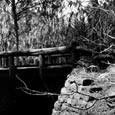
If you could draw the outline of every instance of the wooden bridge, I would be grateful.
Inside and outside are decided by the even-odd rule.
[[[8,95],[10,94],[10,99],[15,98],[16,94],[16,88],[17,84],[16,79],[16,74],[23,79],[27,81],[25,82],[32,84],[32,87],[30,84],[30,89],[31,87],[38,90],[45,90],[45,85],[43,88],[43,81],[40,80],[43,79],[49,83],[47,85],[50,90],[50,91],[55,93],[55,91],[60,92],[60,88],[62,87],[65,80],[68,74],[71,72],[72,68],[76,66],[76,61],[79,60],[79,59],[81,55],[94,56],[95,54],[99,54],[98,52],[94,52],[91,50],[83,48],[79,46],[76,46],[74,43],[70,46],[66,46],[50,48],[37,49],[33,49],[25,51],[16,51],[0,52],[0,90],[2,95]],[[115,53],[114,51],[113,51],[112,52],[114,55]],[[35,85],[35,81],[37,82]],[[0,98],[5,97],[3,96]],[[107,50],[106,53],[108,52]],[[1,109],[0,112],[1,114]]]
[[[40,76],[42,76],[43,70],[45,68],[58,68],[69,67],[73,67],[73,64],[74,66],[76,60],[79,59],[79,53],[86,53],[83,55],[92,55],[93,53],[93,51],[86,49],[84,49],[78,46],[77,48],[76,45],[73,44],[70,46],[55,47],[51,48],[35,49],[34,49],[23,51],[16,51],[0,52],[0,70],[9,70],[9,76],[12,77],[13,77],[16,69],[22,69],[35,68],[39,68]]]
[[[46,90],[46,86],[45,88],[43,82],[41,79],[43,79],[51,84],[47,87],[50,89],[53,87],[55,91],[57,87],[60,89],[58,85],[56,88],[56,83],[59,85],[59,84],[63,84],[60,82],[64,82],[64,76],[66,77],[67,74],[71,71],[72,67],[72,63],[71,58],[73,54],[72,53],[72,47],[70,46],[66,46],[68,47],[63,46],[63,47],[54,48],[50,48],[36,49],[25,51],[16,51],[0,52],[0,94],[1,92],[0,101],[0,113],[1,115],[3,111],[7,111],[7,109],[9,113],[9,107],[12,112],[13,110],[11,109],[14,109],[16,97],[16,87],[18,83],[17,83],[16,79],[16,75],[18,75],[28,83],[30,88],[33,88],[39,90]],[[36,62],[34,63],[30,63],[30,58],[28,57],[32,57],[33,60],[37,60],[32,62]],[[68,62],[67,64],[67,57],[69,61]],[[22,98],[21,100],[25,101],[25,97],[24,100]],[[2,103],[2,100],[4,100],[4,103]],[[57,59],[57,61],[59,62],[55,63]],[[53,82],[54,82],[54,84],[50,83]],[[5,101],[4,98],[4,97],[6,97]],[[62,59],[64,60],[62,63]],[[6,103],[10,103],[9,105]],[[53,92],[52,90],[49,91]],[[58,80],[56,78],[57,76]],[[18,94],[21,95],[21,93]],[[21,102],[20,100],[19,104]],[[6,106],[7,104],[8,106],[8,107]],[[3,109],[6,108],[5,110]],[[63,80],[62,78],[63,76]],[[11,106],[12,104],[12,108]]]

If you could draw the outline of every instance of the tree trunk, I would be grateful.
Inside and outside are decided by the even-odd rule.
[[[15,0],[12,0],[12,11],[14,22],[14,27],[16,38],[16,47],[18,52],[19,48],[19,38],[18,29],[19,29],[18,25],[18,21],[17,17],[16,8]]]

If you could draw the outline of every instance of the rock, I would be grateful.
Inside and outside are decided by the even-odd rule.
[[[64,86],[61,90],[61,94],[62,95],[58,96],[58,100],[55,102],[53,112],[52,110],[52,115],[115,115],[115,65],[112,65],[108,67],[107,70],[99,73],[95,72],[88,72],[83,68],[76,68],[67,76],[67,80],[65,82]]]

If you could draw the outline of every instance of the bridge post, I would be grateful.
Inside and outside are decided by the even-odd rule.
[[[42,55],[39,55],[39,72],[41,79],[43,77],[43,73],[44,61],[44,55],[40,54]]]
[[[14,58],[13,56],[9,56],[8,58],[9,70],[9,79],[8,77],[9,81],[8,79],[9,83],[8,85],[9,93],[9,99],[11,100],[9,100],[11,103],[12,108],[13,106],[12,110],[15,106],[16,102],[16,84],[15,71]]]
[[[14,61],[14,57],[13,56],[9,56],[9,74],[10,78],[14,78],[15,76],[15,70]]]
[[[72,68],[75,68],[76,66],[76,64],[75,64],[79,59],[79,54],[76,50],[76,48],[78,45],[79,44],[75,41],[74,40],[71,44],[71,51],[72,57],[71,58],[72,64]]]

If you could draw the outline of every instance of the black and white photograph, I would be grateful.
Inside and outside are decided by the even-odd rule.
[[[0,0],[0,115],[69,115],[115,115],[115,0]]]

